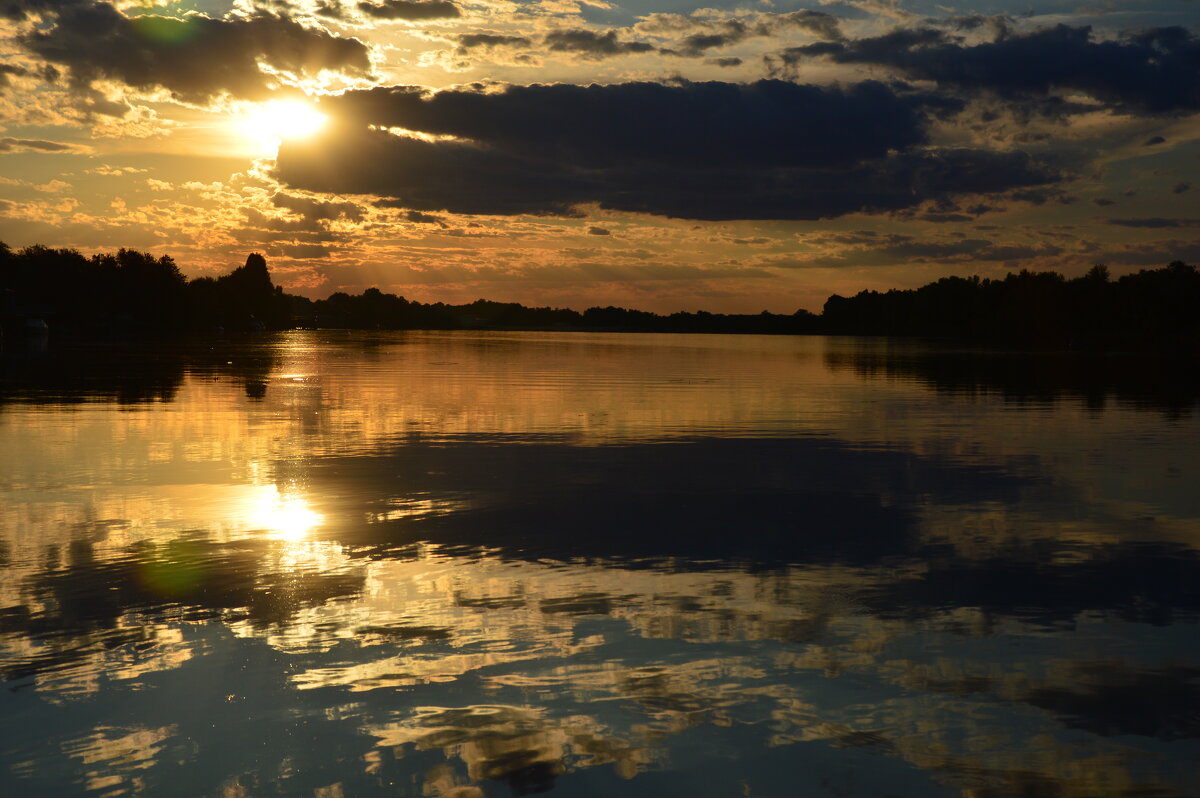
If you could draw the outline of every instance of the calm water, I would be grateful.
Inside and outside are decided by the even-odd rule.
[[[302,796],[626,796],[1047,797],[1200,795],[1200,390],[1194,364],[943,352],[888,340],[530,333],[295,333],[123,355],[99,347],[8,350],[0,370],[0,796]]]

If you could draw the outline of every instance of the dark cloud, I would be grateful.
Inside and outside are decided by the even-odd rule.
[[[740,42],[756,34],[755,30],[739,19],[729,19],[723,23],[719,32],[703,33],[698,33],[690,35],[681,40],[677,46],[678,54],[693,57],[703,55],[708,49],[724,47]]]
[[[544,38],[544,42],[550,51],[578,53],[588,58],[601,59],[625,54],[650,52],[656,49],[653,45],[644,42],[628,41],[619,41],[615,29],[601,34],[585,29],[566,29],[550,32]]]
[[[1172,187],[1172,193],[1176,194],[1180,194],[1188,192],[1192,188],[1191,185],[1185,182],[1179,182]]]
[[[825,240],[835,243],[848,245],[863,244],[869,244],[874,245],[885,238],[891,240],[901,238],[897,236],[886,236],[877,230],[862,229],[843,233],[831,234],[824,237]],[[903,240],[911,240],[911,236],[903,236]]]
[[[336,121],[321,138],[284,142],[277,160],[278,177],[293,186],[319,191],[377,194],[418,210],[492,214],[569,214],[576,205],[595,202],[606,208],[696,219],[811,219],[912,207],[938,197],[1044,186],[1061,179],[1058,171],[1020,152],[925,148],[927,113],[948,111],[944,100],[916,93],[901,94],[880,83],[866,82],[847,87],[822,87],[761,80],[752,84],[704,83],[513,86],[500,91],[451,90],[433,93],[409,86],[349,92],[322,103]],[[430,141],[387,133],[393,126],[449,138]]]
[[[11,77],[16,76],[23,76],[28,74],[28,70],[20,66],[3,63],[0,63],[0,89],[8,88],[11,84]]]
[[[744,18],[733,17],[717,20],[705,18],[686,20],[684,24],[691,23],[697,29],[661,52],[667,54],[688,57],[700,57],[711,49],[731,46],[754,37],[770,36],[790,28],[802,29],[822,39],[834,41],[843,38],[838,18],[822,12],[801,10],[785,14],[765,14]]]
[[[840,27],[840,19],[832,14],[805,9],[779,15],[775,18],[775,22],[767,22],[768,27],[774,28],[785,27],[797,27],[808,31],[817,37],[830,40],[839,40],[844,37]]]
[[[476,63],[481,63],[480,59],[487,58],[493,63],[504,62],[516,64],[533,65],[539,62],[531,53],[510,53],[505,51],[514,51],[533,47],[534,41],[526,36],[505,34],[492,31],[482,31],[449,37],[457,45],[452,52],[458,60],[457,66],[468,68]]]
[[[364,217],[364,208],[352,202],[339,202],[325,201],[278,192],[272,198],[272,203],[277,207],[286,209],[312,222],[330,221],[344,218],[353,221],[361,221]]]
[[[975,30],[983,28],[989,28],[995,32],[997,38],[1007,35],[1011,29],[1012,18],[1002,15],[991,15],[973,14],[963,16],[951,17],[947,21],[951,27],[961,30]]]
[[[1107,224],[1133,228],[1147,228],[1152,229],[1194,227],[1200,226],[1200,219],[1194,218],[1175,218],[1150,217],[1146,218],[1114,218],[1106,220]]]
[[[922,94],[901,95],[881,83],[867,81],[846,88],[813,86],[767,80],[746,84],[718,82],[634,83],[583,86],[564,84],[510,86],[501,91],[449,90],[435,93],[407,86],[356,91],[327,99],[322,105],[331,115],[364,125],[397,127],[470,140],[504,153],[573,163],[582,167],[672,163],[698,168],[745,165],[782,167],[804,165],[842,165],[925,143],[925,112],[945,107],[940,99]]]
[[[922,260],[943,261],[968,259],[974,261],[999,261],[1018,260],[1043,255],[1056,255],[1061,253],[1062,249],[1049,245],[1038,247],[1024,245],[998,244],[982,239],[964,239],[950,242],[934,242],[918,240],[907,240],[874,250],[883,255],[906,260]]]
[[[5,18],[20,21],[34,15],[53,14],[64,8],[74,5],[80,5],[87,0],[0,0],[0,18]]]
[[[1109,198],[1103,197],[1093,198],[1092,203],[1100,207],[1106,207],[1115,204],[1115,200]]]
[[[319,29],[308,28],[287,17],[266,15],[249,18],[214,19],[196,14],[180,19],[149,15],[130,19],[108,4],[75,2],[62,6],[52,27],[32,31],[19,38],[38,57],[66,68],[73,88],[86,95],[96,80],[111,79],[138,89],[166,88],[180,101],[205,103],[225,93],[247,99],[263,98],[273,92],[275,79],[261,70],[259,64],[299,76],[315,76],[324,69],[364,77],[372,72],[367,47],[356,39],[338,37]],[[120,113],[115,107],[100,111]]]
[[[744,61],[738,57],[719,57],[717,58],[706,59],[705,63],[724,68],[740,66]]]
[[[379,130],[334,126],[325,136],[309,140],[284,142],[277,160],[277,173],[283,182],[302,188],[340,193],[362,193],[395,198],[395,204],[419,210],[495,214],[568,214],[573,206],[588,200],[587,187],[559,164],[526,159],[465,142],[449,141],[434,142],[393,135]]]
[[[379,200],[373,203],[376,207],[403,210],[405,211],[399,217],[405,221],[418,224],[436,224],[443,228],[448,227],[443,218],[437,215],[410,209],[405,210],[406,204],[397,200]],[[467,227],[478,227],[478,223],[469,223]]]
[[[335,20],[344,21],[349,20],[349,15],[342,3],[337,0],[321,0],[316,5],[314,11],[316,15]]]
[[[285,233],[294,241],[327,242],[345,238],[344,234],[330,230],[330,223],[337,220],[362,221],[365,217],[365,210],[355,203],[326,201],[278,192],[272,198],[272,205],[290,211],[289,215],[281,217],[270,216],[253,207],[244,207],[240,210],[246,218],[248,227],[241,232],[242,237],[251,240],[270,241],[271,237],[262,240],[259,232]]]
[[[1063,252],[1062,248],[1050,244],[1032,245],[994,242],[986,239],[965,238],[932,240],[901,234],[881,235],[872,231],[858,231],[854,233],[829,236],[829,242],[857,247],[839,255],[800,259],[790,256],[770,260],[770,265],[780,268],[793,269],[824,267],[893,265],[902,262],[970,263],[1018,261],[1036,257],[1055,256]]]
[[[1049,244],[1045,244],[1038,246],[993,244],[988,247],[972,255],[972,259],[988,261],[1014,261],[1037,257],[1053,257],[1061,254],[1065,251],[1060,247]]]
[[[413,210],[409,210],[404,214],[403,218],[407,221],[415,223],[428,224],[443,224],[441,217],[435,215]]]
[[[1078,198],[1067,194],[1061,189],[1053,187],[1038,187],[1014,191],[1009,195],[1012,200],[1026,202],[1040,206],[1052,201],[1065,206],[1074,203]]]
[[[1166,139],[1162,136],[1154,136],[1149,139],[1143,143],[1143,146],[1154,146],[1160,144],[1165,143]]]
[[[329,247],[319,244],[282,242],[269,244],[267,248],[268,254],[285,257],[306,259],[313,258],[327,258],[330,253]]]
[[[1176,260],[1181,260],[1187,263],[1200,263],[1200,243],[1195,240],[1168,239],[1122,246],[1115,246],[1098,252],[1096,259],[1102,262],[1152,266],[1161,266]]]
[[[532,45],[532,41],[529,37],[490,33],[474,33],[455,36],[455,40],[461,50],[481,49],[500,47],[528,47]]]
[[[462,16],[458,6],[447,0],[384,0],[380,3],[360,2],[357,5],[358,10],[366,15],[378,20],[403,21],[456,18]]]
[[[588,228],[587,232],[589,235],[606,236],[611,235],[611,231],[605,228],[594,226]]]
[[[0,142],[0,152],[30,151],[49,152],[60,152],[73,151],[79,149],[76,145],[60,142],[36,139],[24,139],[8,137],[1,137]]]
[[[923,207],[906,208],[897,211],[892,215],[896,218],[905,220],[918,219],[937,223],[970,221],[979,216],[996,211],[1003,210],[1003,208],[980,202],[964,205],[947,196],[941,196],[934,199]]]
[[[1090,27],[1057,26],[1024,34],[1004,34],[989,42],[968,45],[945,31],[928,28],[896,30],[885,35],[846,42],[826,42],[785,49],[770,58],[776,73],[787,74],[805,59],[824,57],[840,63],[876,64],[890,67],[911,79],[927,80],[962,90],[988,92],[1009,99],[1074,92],[1081,92],[1114,107],[1150,113],[1200,110],[1200,39],[1182,27],[1156,28],[1128,34],[1117,40],[1095,40]]]
[[[919,218],[923,220],[938,223],[950,223],[970,221],[976,218],[970,215],[952,212],[929,212],[921,215]]]
[[[246,220],[246,226],[234,233],[242,240],[266,243],[277,238],[272,235],[264,237],[262,232],[277,233],[289,233],[288,237],[296,240],[327,241],[339,240],[345,238],[344,234],[329,231],[328,225],[317,220],[303,217],[278,217],[270,216],[253,207],[243,207],[240,209]]]

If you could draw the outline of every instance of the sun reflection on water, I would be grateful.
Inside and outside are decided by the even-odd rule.
[[[297,541],[305,539],[311,531],[321,526],[325,520],[323,515],[314,511],[302,496],[287,493],[272,485],[259,497],[250,517],[251,523],[255,528],[264,530],[272,538],[289,541]]]

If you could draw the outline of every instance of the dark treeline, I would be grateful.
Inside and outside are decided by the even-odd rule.
[[[0,315],[6,327],[17,327],[36,318],[48,322],[55,331],[99,333],[179,332],[220,327],[235,330],[276,329],[291,326],[290,299],[272,282],[264,257],[251,253],[244,265],[217,279],[204,277],[188,280],[168,255],[159,257],[129,249],[86,257],[74,250],[33,246],[14,252],[0,241]]]
[[[501,303],[481,299],[465,305],[427,304],[415,302],[371,288],[359,295],[336,292],[327,299],[314,301],[301,297],[292,297],[296,320],[300,323],[324,327],[403,329],[473,329],[574,330],[645,332],[740,333],[791,334],[817,332],[817,317],[804,309],[792,314],[717,314],[700,311],[694,313],[682,312],[666,315],[615,307],[593,307],[581,312],[570,309],[543,307],[527,307],[517,303]]]
[[[128,333],[214,330],[242,331],[307,326],[374,329],[512,329],[611,330],[649,332],[786,333],[817,333],[816,316],[802,309],[793,314],[749,314],[677,313],[666,316],[614,307],[578,311],[480,300],[466,305],[415,302],[372,288],[353,296],[340,292],[320,301],[286,294],[272,282],[264,257],[251,253],[245,264],[226,276],[187,280],[169,256],[157,257],[131,249],[87,257],[74,250],[33,246],[15,252],[0,242],[0,317],[7,327],[19,327],[31,319],[45,320],[55,331]]]
[[[998,280],[948,277],[913,290],[863,291],[853,297],[831,296],[824,306],[819,325],[824,333],[842,334],[929,337],[986,342],[1040,349],[1127,350],[1157,349],[1200,354],[1200,271],[1178,260],[1162,268],[1144,270],[1112,280],[1106,266],[1098,265],[1079,278],[1067,279],[1059,273],[1022,271]]]
[[[319,301],[286,294],[272,282],[264,257],[254,252],[242,266],[219,278],[186,279],[171,259],[127,249],[86,257],[74,250],[34,246],[16,252],[0,242],[0,318],[10,327],[36,317],[65,332],[163,332],[223,329],[237,331],[303,326],[374,329],[494,329],[793,334],[814,333],[944,338],[1041,349],[1126,350],[1158,349],[1200,355],[1200,271],[1181,262],[1112,279],[1106,267],[1099,265],[1074,280],[1054,272],[1018,272],[997,280],[949,276],[916,289],[862,292],[852,297],[830,296],[820,316],[801,309],[792,314],[718,314],[701,311],[666,315],[615,307],[595,307],[582,311],[479,300],[465,305],[415,302],[371,287],[357,296],[339,292]]]

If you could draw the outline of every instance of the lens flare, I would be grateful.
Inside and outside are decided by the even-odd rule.
[[[130,23],[137,36],[146,41],[162,44],[173,45],[183,44],[195,38],[201,32],[201,21],[196,18],[186,18],[182,19],[155,15],[135,16]]]

